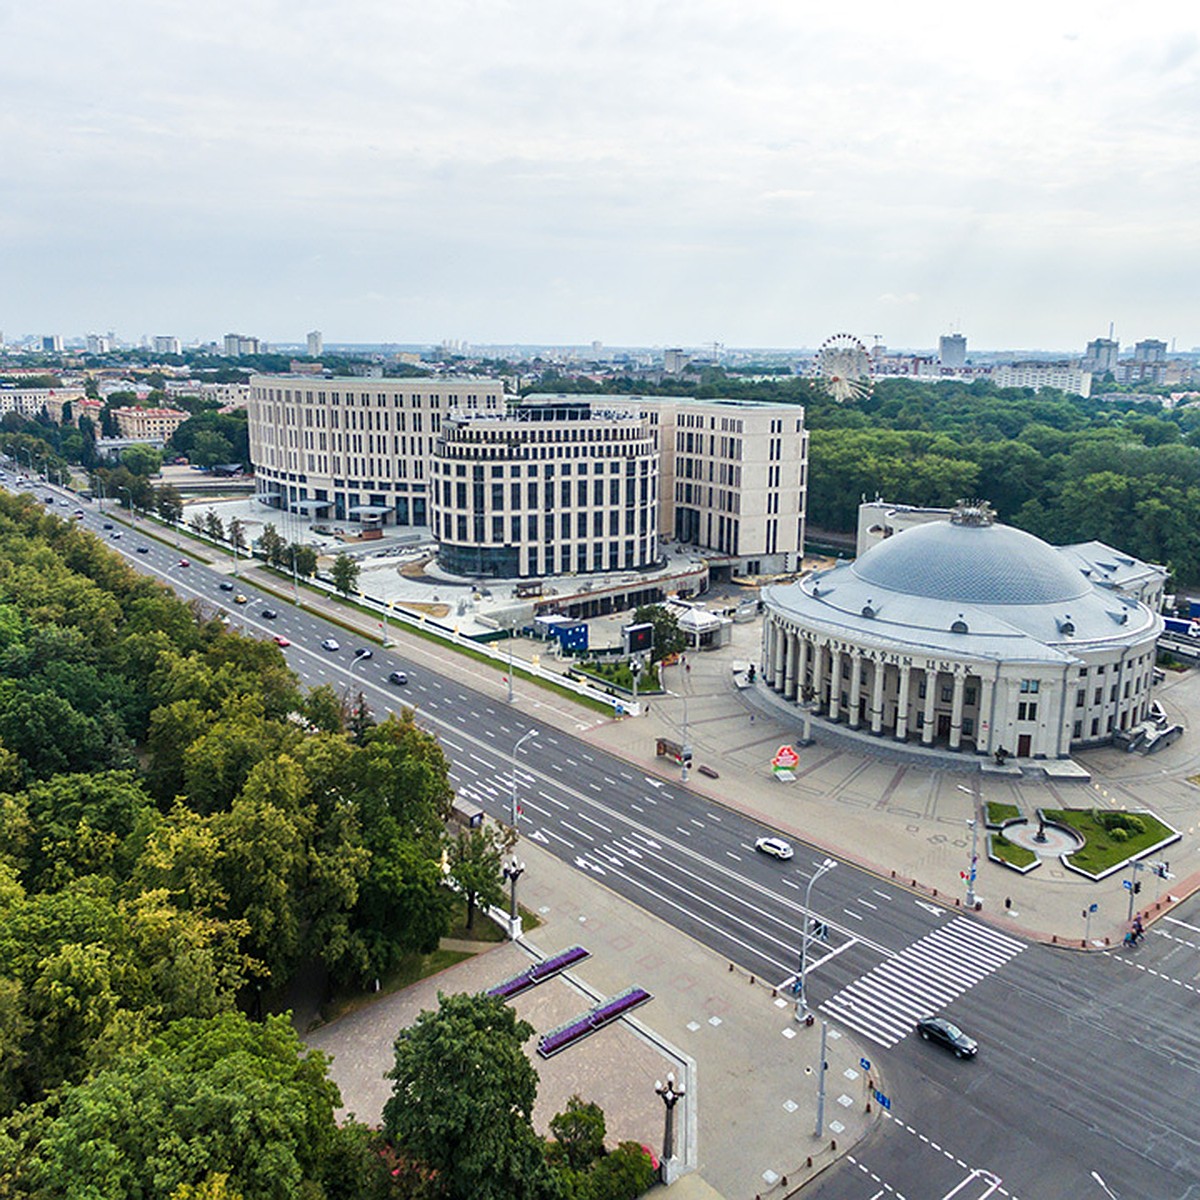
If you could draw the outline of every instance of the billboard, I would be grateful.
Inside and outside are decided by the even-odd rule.
[[[625,653],[630,655],[651,653],[653,649],[653,625],[648,623],[629,625],[622,628],[625,649]]]

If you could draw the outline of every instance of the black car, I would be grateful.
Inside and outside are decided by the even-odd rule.
[[[269,608],[264,608],[259,615],[264,619],[276,619],[278,613],[274,610]]]
[[[135,548],[137,553],[142,554],[147,554],[149,551],[149,547],[144,545],[140,545]]]
[[[403,685],[407,684],[407,675],[402,671],[397,670],[390,673],[387,680],[392,684]]]
[[[220,590],[225,591],[233,591],[235,585],[230,581],[221,581],[219,585]]]
[[[371,659],[373,656],[373,651],[369,648],[363,647],[355,648],[354,655],[355,659]]]
[[[928,1017],[917,1021],[916,1030],[924,1040],[932,1040],[953,1051],[959,1058],[974,1057],[978,1050],[978,1043],[955,1025],[942,1017]]]
[[[113,523],[111,522],[103,522],[103,530],[110,530],[114,528]]]

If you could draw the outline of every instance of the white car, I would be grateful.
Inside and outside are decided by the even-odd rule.
[[[785,840],[775,837],[759,837],[755,843],[755,850],[781,860],[790,860],[794,854],[793,847]]]
[[[338,651],[340,648],[338,641],[332,638],[327,638],[322,643],[322,649],[329,651]]]

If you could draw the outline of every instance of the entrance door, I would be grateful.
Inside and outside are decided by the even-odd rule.
[[[1031,750],[1031,735],[1027,734],[1019,734],[1018,739],[1017,757],[1026,758],[1030,756]]]
[[[937,718],[937,735],[939,739],[948,739],[951,731],[951,718],[949,714],[939,714]]]

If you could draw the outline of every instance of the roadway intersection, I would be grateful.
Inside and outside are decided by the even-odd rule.
[[[1194,1114],[1200,1102],[1200,903],[1184,903],[1135,949],[1083,954],[1031,944],[844,861],[817,881],[811,913],[826,927],[808,952],[808,996],[819,1015],[857,1038],[893,1105],[874,1132],[804,1192],[833,1200],[1070,1196],[1191,1198],[1200,1196],[1200,1150]],[[181,553],[127,526],[113,550],[203,605],[224,610],[251,636],[285,635],[289,663],[304,682],[361,690],[376,712],[410,704],[446,748],[458,792],[507,821],[515,789],[522,835],[711,948],[748,973],[786,990],[795,977],[805,924],[804,889],[826,852],[800,844],[791,863],[754,853],[754,838],[774,831],[675,782],[656,777],[597,746],[586,733],[539,720],[476,689],[448,658],[437,673],[423,654],[377,648],[372,659],[355,661],[352,648],[366,644],[312,612],[238,582],[249,603],[239,606],[218,585],[227,575],[196,562],[180,568]],[[978,1059],[962,1061],[918,1040],[910,1032],[918,1014],[947,1014],[981,1042]],[[83,522],[104,538],[100,515],[89,510]],[[392,669],[407,671],[407,687],[386,682]],[[318,648],[329,635],[342,642],[336,654]],[[514,746],[533,729],[537,732],[514,758]],[[260,617],[268,605],[280,613],[274,621]]]

